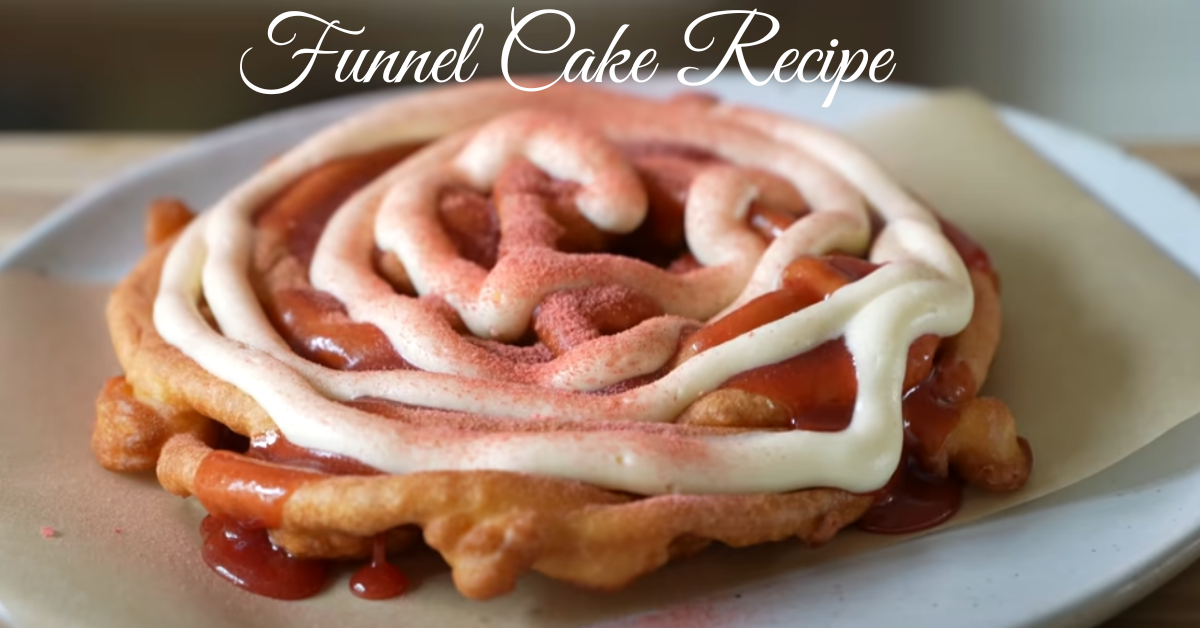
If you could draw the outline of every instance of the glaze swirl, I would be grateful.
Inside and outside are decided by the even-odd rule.
[[[167,257],[154,307],[154,325],[163,338],[207,371],[253,397],[291,443],[349,457],[386,472],[497,469],[573,479],[638,494],[779,492],[821,486],[864,492],[883,487],[901,460],[904,432],[901,402],[909,346],[922,335],[952,336],[968,325],[974,301],[969,271],[933,216],[856,147],[829,131],[764,112],[690,99],[662,103],[568,84],[528,95],[501,83],[479,83],[396,100],[335,125],[284,154],[230,192],[184,231]],[[337,209],[318,240],[308,275],[314,287],[338,299],[351,320],[376,327],[411,369],[348,371],[324,367],[297,355],[270,322],[249,278],[256,233],[254,211],[291,183],[322,163],[413,142],[426,145],[355,193]],[[682,273],[614,253],[561,251],[544,229],[545,199],[518,191],[497,194],[504,171],[518,161],[571,186],[569,196],[581,217],[601,234],[628,234],[647,221],[648,193],[625,146],[636,144],[682,145],[716,157],[695,174],[688,189],[682,228],[697,267]],[[701,432],[672,428],[686,407],[740,373],[792,358],[840,337],[853,358],[858,390],[849,427],[836,433],[796,430]],[[778,287],[784,270],[795,259],[834,252],[864,256],[881,268],[833,292],[826,299],[674,363],[681,337],[698,324],[712,323]],[[489,349],[482,341],[516,342],[529,332],[536,310],[554,294],[615,286],[644,297],[656,313],[627,329],[582,341],[543,361],[517,361]],[[494,194],[500,235],[499,254],[491,268],[463,256],[436,211],[448,189]],[[465,413],[505,421],[554,425],[545,429],[475,430],[371,414],[350,403],[365,398],[387,400],[414,409]],[[768,242],[757,235],[747,216],[757,202],[796,218]],[[413,295],[399,291],[373,266],[375,250],[395,257],[411,281]],[[597,391],[657,372],[649,382],[603,395]],[[882,220],[873,234],[871,211]]]

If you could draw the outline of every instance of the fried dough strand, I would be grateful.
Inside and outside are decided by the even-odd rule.
[[[834,489],[813,489],[781,494],[743,495],[669,495],[640,498],[569,480],[498,471],[425,472],[402,475],[364,476],[323,476],[294,490],[283,507],[282,525],[272,531],[272,539],[294,555],[304,557],[366,556],[368,548],[362,540],[404,526],[420,526],[427,544],[442,554],[452,568],[455,584],[466,597],[488,599],[511,591],[520,575],[531,570],[589,589],[615,590],[666,563],[677,554],[691,552],[713,540],[738,547],[795,537],[808,545],[820,545],[859,517],[874,499]],[[199,489],[201,502],[220,498],[195,485],[196,472],[213,450],[190,434],[175,436],[164,449],[157,469],[161,483],[177,494],[193,494]],[[252,464],[270,464],[247,459]]]

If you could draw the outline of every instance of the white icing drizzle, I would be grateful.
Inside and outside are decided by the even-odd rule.
[[[571,478],[641,494],[778,492],[822,485],[864,492],[882,487],[898,465],[902,443],[901,395],[908,347],[920,334],[953,335],[967,325],[974,304],[967,270],[931,215],[856,148],[831,132],[755,110],[651,102],[570,84],[527,95],[503,83],[488,82],[407,97],[362,114],[311,138],[243,183],[187,228],[167,258],[154,308],[155,326],[163,338],[215,376],[241,389],[263,407],[286,437],[295,444],[348,456],[385,471],[500,469]],[[490,272],[460,258],[435,216],[438,191],[453,183],[487,191],[507,159],[520,154],[555,177],[578,182],[580,213],[600,228],[625,233],[637,227],[646,214],[646,198],[636,175],[614,144],[629,141],[685,143],[715,153],[731,164],[706,169],[691,184],[685,215],[686,242],[704,268],[681,276],[619,256],[569,255],[544,248],[502,257]],[[321,236],[310,270],[312,285],[339,298],[353,320],[377,325],[401,356],[422,370],[343,373],[296,356],[269,323],[247,277],[255,235],[251,215],[263,202],[318,164],[396,144],[441,138],[378,178],[340,207]],[[842,336],[855,362],[859,391],[849,428],[837,433],[791,431],[695,436],[638,426],[673,421],[689,404],[738,373],[783,360]],[[439,294],[457,311],[473,334],[505,340],[521,336],[541,298],[556,290],[619,282],[654,297],[668,314],[591,342],[516,376],[413,297],[398,294],[371,269],[371,246],[396,253],[420,294]],[[776,287],[783,268],[796,257],[838,250],[863,253],[870,237],[866,202],[887,221],[870,250],[871,261],[888,264],[825,300],[700,353],[651,383],[611,396],[585,393],[661,368],[673,355],[685,319],[711,320]],[[493,432],[432,427],[373,415],[338,402],[370,396],[413,405],[522,421],[604,422],[613,429]],[[757,170],[771,172],[796,187],[812,209],[766,247],[744,222],[746,211],[757,195],[787,196]],[[203,294],[222,332],[211,329],[197,309]]]

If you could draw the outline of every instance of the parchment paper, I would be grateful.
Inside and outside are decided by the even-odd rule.
[[[48,626],[249,626],[334,625],[346,628],[376,625],[433,626],[578,626],[699,598],[795,569],[803,569],[902,540],[847,532],[817,552],[790,542],[735,551],[718,547],[671,565],[617,594],[589,594],[531,574],[512,595],[486,603],[465,600],[453,589],[446,566],[426,550],[401,561],[418,585],[408,596],[386,602],[362,602],[348,594],[345,574],[323,594],[305,602],[278,602],[244,593],[212,574],[200,561],[197,525],[203,513],[195,502],[170,496],[151,478],[106,473],[93,461],[89,448],[94,398],[104,378],[120,371],[110,351],[102,314],[107,288],[64,284],[27,275],[0,276],[0,597],[21,628]],[[1117,462],[1200,410],[1200,284],[1007,132],[982,100],[951,94],[932,99],[864,125],[855,134],[917,192],[987,246],[1003,278],[1004,335],[986,392],[1007,401],[1035,452],[1034,477],[1023,491],[1003,498],[972,494],[956,524],[990,514],[1067,486]],[[55,529],[56,538],[41,538],[44,525]]]

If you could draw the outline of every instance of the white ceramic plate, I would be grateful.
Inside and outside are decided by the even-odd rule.
[[[1076,486],[983,521],[864,555],[790,573],[706,602],[709,612],[738,618],[741,625],[786,626],[802,618],[806,626],[920,625],[927,628],[948,627],[1088,626],[1097,623],[1140,598],[1200,555],[1200,421],[1190,421],[1120,464]],[[206,136],[180,149],[131,170],[69,202],[0,257],[0,270],[28,269],[63,278],[112,281],[124,274],[141,254],[141,209],[157,195],[176,195],[202,208],[274,155],[336,119],[397,92],[390,92],[342,99],[263,117]],[[1016,133],[1197,276],[1200,269],[1200,203],[1181,186],[1148,165],[1108,145],[1018,111],[1004,109],[1003,119]],[[756,88],[737,75],[705,86],[728,100],[754,104],[838,126],[899,106],[919,96],[919,89],[857,84],[842,85],[832,108],[820,109],[827,85],[770,85]],[[669,75],[665,80],[627,88],[664,95],[680,88]]]

